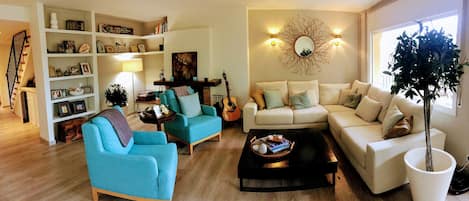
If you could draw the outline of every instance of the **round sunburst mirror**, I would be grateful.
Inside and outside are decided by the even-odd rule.
[[[314,50],[314,43],[312,39],[310,37],[306,36],[301,36],[297,38],[294,45],[294,49],[296,54],[301,57],[306,57],[311,56]]]

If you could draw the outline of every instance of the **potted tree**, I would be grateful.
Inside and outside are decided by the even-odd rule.
[[[119,84],[113,84],[108,88],[106,89],[104,95],[105,95],[106,101],[110,106],[119,106],[123,107],[127,105],[127,93],[124,87]]]
[[[451,178],[456,165],[455,159],[450,154],[438,149],[432,149],[430,132],[431,108],[432,102],[441,95],[449,90],[455,92],[460,83],[460,79],[463,72],[463,65],[469,65],[468,61],[462,65],[459,61],[460,51],[457,45],[453,44],[453,39],[445,34],[443,30],[431,30],[419,23],[420,27],[419,31],[409,35],[405,32],[397,38],[398,42],[396,49],[392,56],[393,60],[389,65],[389,71],[385,71],[384,73],[393,77],[394,81],[391,87],[391,93],[396,94],[402,91],[406,98],[411,98],[418,97],[418,102],[423,102],[426,147],[409,150],[404,157],[408,177],[410,182],[413,200],[445,200]]]

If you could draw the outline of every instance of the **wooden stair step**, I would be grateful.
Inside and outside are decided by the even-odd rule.
[[[25,44],[24,47],[27,48],[31,46],[29,44]]]

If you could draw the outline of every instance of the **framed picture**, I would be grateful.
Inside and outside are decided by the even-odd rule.
[[[61,117],[67,116],[72,114],[71,110],[70,109],[69,102],[65,101],[67,102],[63,102],[57,103],[58,109],[58,116]]]
[[[115,51],[115,50],[114,46],[110,45],[106,45],[104,46],[105,48],[105,52],[108,53],[114,53]]]
[[[77,66],[71,66],[70,69],[70,74],[73,75],[81,75],[82,73],[80,67],[76,65]]]
[[[84,31],[85,29],[85,25],[84,23],[86,22],[79,20],[66,20],[66,30],[73,30]]]
[[[84,63],[80,63],[81,71],[83,75],[87,75],[91,74],[91,69],[89,63],[83,62]]]
[[[102,41],[98,40],[97,42],[96,40],[97,46],[97,53],[105,53],[106,51],[104,44]]]
[[[74,114],[86,112],[86,105],[84,100],[79,100],[81,101],[75,101],[70,103],[70,106],[73,113]]]
[[[193,80],[194,79],[192,78],[197,76],[197,52],[181,52],[177,53],[172,53],[172,69],[174,81],[189,81]]]
[[[161,118],[163,115],[161,109],[159,105],[154,105],[153,108],[155,115],[157,118]]]
[[[141,52],[145,52],[146,51],[145,46],[145,44],[138,44],[137,47],[138,47],[138,51]]]
[[[51,99],[55,100],[56,99],[63,98],[67,96],[67,91],[64,89],[52,89],[51,92]]]

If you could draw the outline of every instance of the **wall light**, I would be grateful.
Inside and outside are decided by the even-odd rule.
[[[338,46],[337,47],[341,45],[342,41],[342,35],[340,34],[333,34],[334,40],[333,38],[332,43],[334,46]]]
[[[270,34],[270,40],[269,38],[270,42],[270,45],[273,46],[277,46],[277,45],[279,42],[278,35],[276,34]]]

